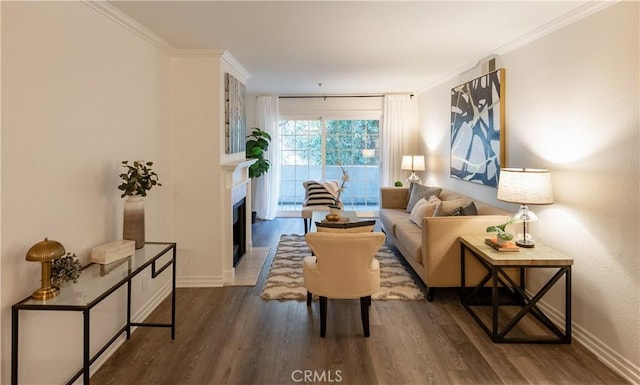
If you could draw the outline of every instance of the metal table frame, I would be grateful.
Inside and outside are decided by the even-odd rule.
[[[130,338],[132,326],[149,327],[162,327],[171,328],[171,339],[175,340],[175,313],[176,291],[176,243],[158,242],[147,242],[146,245],[167,245],[160,251],[133,271],[129,270],[127,276],[123,278],[103,292],[93,300],[83,305],[67,305],[47,304],[46,300],[41,303],[25,303],[30,301],[32,297],[28,297],[12,306],[12,329],[11,342],[12,346],[11,365],[11,385],[18,385],[18,353],[19,331],[19,314],[20,310],[78,311],[83,313],[83,368],[74,374],[67,384],[71,384],[82,375],[84,384],[90,384],[90,365],[96,361],[122,334],[126,332],[126,340]],[[133,278],[151,265],[151,276],[153,280],[169,267],[173,265],[172,274],[171,305],[171,323],[155,323],[131,322],[131,283]],[[127,285],[127,317],[125,325],[117,331],[115,335],[94,355],[90,355],[90,310],[125,284]],[[172,258],[158,269],[155,262],[172,249]],[[114,263],[124,262],[126,259]]]
[[[460,245],[461,267],[461,282],[460,299],[463,306],[494,342],[499,343],[548,343],[571,344],[571,265],[563,263],[526,264],[508,263],[498,265],[490,262],[490,258],[482,255],[474,250],[461,240]],[[540,300],[564,275],[565,281],[565,319],[564,332],[559,329],[537,305]],[[556,336],[554,337],[510,337],[506,336],[526,314],[531,314]],[[525,270],[532,268],[554,268],[558,270],[536,293],[529,295],[525,289]],[[498,315],[499,307],[504,305],[499,297],[499,289],[507,290],[512,297],[517,298],[517,303],[523,308],[500,329],[498,322]],[[480,282],[469,290],[466,286],[465,260],[466,252],[470,253],[488,272]],[[473,309],[473,305],[491,305],[491,327],[490,329]],[[480,290],[491,280],[491,299],[489,304],[474,301]],[[518,284],[505,272],[504,268],[518,268],[520,276],[520,284]],[[509,307],[514,305],[510,302]]]

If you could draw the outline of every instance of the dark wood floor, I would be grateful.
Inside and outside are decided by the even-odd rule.
[[[302,233],[302,220],[298,218],[279,218],[273,221],[260,222],[254,225],[254,246],[268,246],[272,249],[256,287],[186,288],[177,290],[177,324],[176,339],[171,342],[168,330],[157,328],[139,328],[92,378],[92,385],[123,384],[285,384],[308,383],[383,384],[620,384],[627,383],[607,368],[580,344],[554,345],[493,344],[458,302],[456,292],[440,291],[434,302],[420,301],[374,301],[371,310],[371,338],[363,338],[358,300],[329,301],[327,338],[319,337],[319,311],[317,301],[309,309],[303,301],[262,301],[260,295],[279,237],[283,233]],[[166,322],[170,315],[170,304],[167,299],[149,318],[150,322]]]

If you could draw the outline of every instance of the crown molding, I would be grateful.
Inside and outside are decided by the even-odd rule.
[[[232,56],[228,51],[224,51],[222,58],[229,63],[235,71],[239,72],[238,73],[245,81],[251,77],[251,74]]]
[[[585,4],[572,10],[560,17],[549,22],[502,46],[493,51],[493,53],[500,55],[514,50],[530,43],[556,31],[602,10],[620,1],[618,0],[593,0]]]
[[[484,63],[484,59],[498,55],[502,55],[533,42],[566,26],[574,23],[619,2],[621,0],[593,0],[555,19],[512,41],[486,54],[484,58],[472,63],[466,64],[444,74],[426,86],[416,91],[417,94],[425,92],[459,76],[464,73],[472,70]]]
[[[175,48],[165,40],[160,37],[110,4],[104,0],[81,0],[84,4],[117,23],[136,35],[150,43],[164,52],[173,56]]]
[[[109,3],[105,0],[81,0],[84,4],[110,19],[169,55],[176,57],[197,56],[208,56],[220,58],[226,61],[242,76],[246,79],[250,78],[251,74],[227,51],[223,49],[177,49],[165,40],[148,29]]]

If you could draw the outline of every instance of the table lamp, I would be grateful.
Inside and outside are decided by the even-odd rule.
[[[29,261],[41,262],[41,288],[37,290],[32,294],[32,298],[36,300],[47,300],[53,298],[59,294],[59,288],[51,285],[52,261],[61,257],[66,254],[65,248],[58,242],[45,238],[44,241],[38,242],[29,249],[26,255],[26,260]]]
[[[538,205],[553,203],[553,197],[550,170],[519,168],[505,168],[500,170],[497,199],[505,202],[518,203],[522,206],[514,216],[514,220],[524,223],[522,237],[516,240],[516,245],[527,248],[533,248],[535,244],[534,240],[527,231],[528,223],[537,220],[537,216],[529,210],[527,205],[533,204]]]
[[[424,156],[420,155],[406,155],[402,157],[401,170],[406,171],[411,171],[412,173],[408,179],[409,184],[417,183],[420,184],[422,183],[421,179],[415,174],[415,171],[425,171],[425,161]]]

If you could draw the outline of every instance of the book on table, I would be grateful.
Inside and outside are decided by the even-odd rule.
[[[501,245],[497,243],[497,239],[495,238],[487,238],[484,242],[493,248],[498,251],[504,251],[515,252],[520,251],[520,249],[514,242],[510,241],[506,242],[506,243]]]

